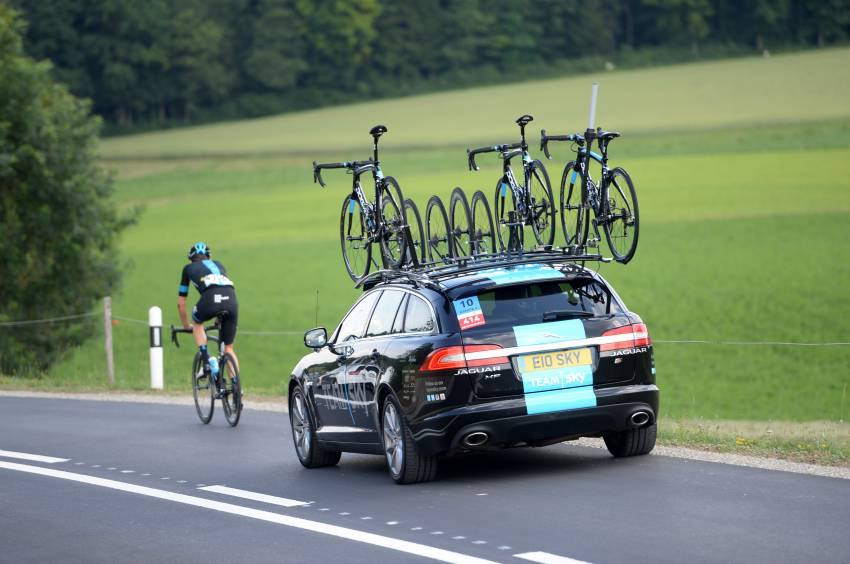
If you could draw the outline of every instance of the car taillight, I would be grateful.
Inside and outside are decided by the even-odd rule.
[[[600,344],[600,352],[615,350],[635,348],[641,346],[648,346],[652,344],[645,324],[641,323],[637,323],[606,331],[601,337],[611,339],[606,342]]]
[[[421,372],[445,370],[507,363],[510,360],[506,357],[493,357],[482,359],[467,359],[467,354],[470,353],[502,349],[501,346],[493,344],[485,344],[483,345],[451,346],[438,349],[430,353],[420,368]]]

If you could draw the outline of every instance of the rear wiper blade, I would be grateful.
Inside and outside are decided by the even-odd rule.
[[[561,319],[594,317],[596,315],[592,312],[573,310],[554,310],[543,313],[543,321],[553,321]]]

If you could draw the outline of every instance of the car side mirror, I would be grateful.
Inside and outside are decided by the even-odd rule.
[[[323,326],[318,328],[312,329],[306,332],[304,336],[304,343],[306,347],[311,348],[317,351],[322,348],[327,344],[327,331]]]

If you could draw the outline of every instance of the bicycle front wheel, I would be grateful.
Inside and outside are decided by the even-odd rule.
[[[371,241],[367,232],[365,215],[356,198],[350,195],[344,199],[340,219],[340,238],[344,262],[349,275],[355,282],[368,273],[371,260]]]
[[[518,215],[514,194],[503,177],[497,184],[494,199],[494,207],[493,212],[495,228],[500,249],[503,250],[507,249],[510,240],[511,224],[510,219],[513,214],[515,226],[519,239],[518,244],[522,249],[524,238],[524,227],[521,219]]]
[[[542,162],[536,159],[530,164],[528,185],[529,203],[529,222],[538,245],[550,246],[554,243],[555,229],[555,208],[549,176]]]
[[[381,218],[381,227],[380,246],[385,268],[397,269],[403,264],[406,257],[407,239],[405,232],[407,226],[407,222],[404,211],[404,199],[400,188],[396,180],[392,177],[386,177],[383,185],[379,192],[379,206]]]
[[[404,202],[405,215],[410,223],[412,246],[408,248],[408,255],[414,255],[420,264],[426,260],[426,240],[421,216],[415,203],[412,199],[406,198]],[[412,262],[412,256],[411,256],[409,261]]]
[[[498,252],[498,247],[497,236],[495,232],[493,220],[489,204],[483,191],[479,190],[474,193],[472,200],[472,236],[473,238],[471,246],[473,256],[488,254],[492,254]]]
[[[197,413],[202,423],[207,424],[211,421],[214,412],[215,386],[211,384],[210,379],[204,369],[201,353],[199,351],[195,356],[192,368],[192,382],[194,402]]]
[[[437,263],[448,263],[453,256],[454,245],[449,224],[449,220],[444,206],[441,200],[438,196],[434,195],[429,199],[426,210],[426,234],[428,249],[428,256],[431,261]]]
[[[222,405],[225,417],[228,423],[231,427],[235,427],[239,421],[242,409],[242,395],[239,375],[235,360],[229,354],[225,354],[221,359],[220,367],[220,380],[222,387]]]
[[[570,161],[564,169],[561,181],[560,192],[561,223],[567,247],[580,247],[586,243],[588,236],[588,215],[585,211],[583,194],[584,176],[577,170],[575,161]]]
[[[452,235],[454,242],[455,256],[464,257],[472,256],[472,251],[471,242],[472,236],[471,228],[472,222],[470,204],[464,192],[460,187],[455,187],[452,192],[450,203],[450,218]]]
[[[637,247],[639,232],[639,211],[635,188],[628,174],[624,169],[618,167],[613,169],[604,190],[606,200],[602,226],[610,249],[616,261],[626,264],[633,258]]]

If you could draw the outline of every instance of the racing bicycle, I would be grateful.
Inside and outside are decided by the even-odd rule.
[[[635,188],[629,174],[622,167],[608,168],[608,146],[621,133],[588,128],[584,134],[579,133],[567,135],[548,135],[541,129],[541,149],[547,158],[551,159],[548,146],[549,141],[566,141],[574,143],[572,150],[576,152],[576,158],[568,162],[563,171],[560,188],[561,222],[567,246],[581,253],[587,246],[598,246],[603,232],[615,260],[625,264],[633,258],[637,247],[639,232],[639,211]],[[590,161],[601,164],[601,175],[599,183],[595,183],[590,174]],[[599,153],[592,151],[593,140],[598,142]],[[595,238],[589,238],[589,227],[592,222]],[[590,220],[591,210],[595,218]]]
[[[234,427],[238,424],[243,406],[240,379],[235,360],[228,353],[224,352],[224,344],[218,336],[210,335],[210,331],[220,332],[222,321],[227,314],[223,312],[218,314],[214,324],[204,327],[208,340],[218,344],[218,356],[219,372],[216,378],[212,376],[210,367],[208,362],[202,362],[202,356],[199,350],[195,355],[192,366],[192,382],[194,402],[197,413],[202,423],[207,424],[211,421],[214,413],[215,400],[220,398],[225,417],[230,426]],[[171,340],[179,349],[178,333],[192,333],[191,329],[177,328],[171,324]]]
[[[378,268],[399,268],[407,259],[406,219],[403,196],[399,185],[395,178],[383,174],[378,156],[378,140],[388,129],[382,125],[378,125],[369,130],[373,140],[373,158],[362,161],[351,161],[332,163],[318,163],[313,160],[313,180],[326,187],[321,175],[322,169],[345,169],[353,174],[352,191],[344,199],[340,217],[340,238],[344,262],[350,277],[356,281],[368,274],[373,263]],[[360,175],[372,171],[375,188],[375,203],[369,201],[361,185]],[[378,244],[383,265],[378,265],[372,255],[373,242]]]
[[[493,209],[495,228],[501,249],[505,249],[508,245],[513,227],[520,227],[512,231],[519,233],[519,245],[524,246],[524,227],[530,227],[537,246],[549,247],[553,244],[555,232],[555,210],[550,181],[543,163],[530,157],[525,135],[525,126],[533,120],[532,115],[523,115],[515,121],[520,128],[521,140],[516,143],[504,144],[467,150],[469,170],[480,170],[475,161],[475,155],[491,152],[498,152],[503,160],[503,173],[496,186]],[[519,183],[511,167],[511,160],[519,156],[522,160],[522,183]],[[485,227],[476,225],[472,230],[474,232]]]

